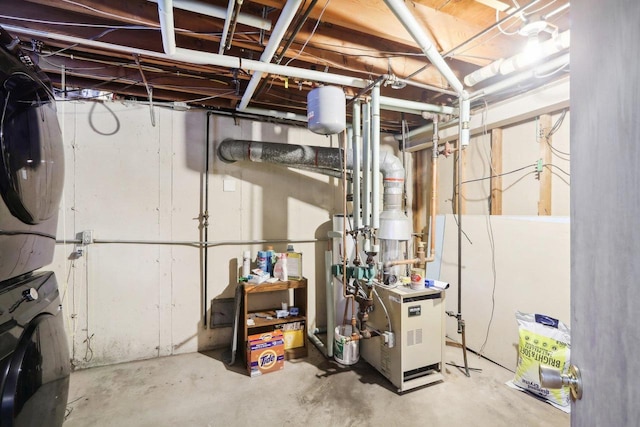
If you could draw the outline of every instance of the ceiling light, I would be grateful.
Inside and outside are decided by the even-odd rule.
[[[548,25],[546,21],[542,20],[537,20],[533,21],[526,21],[523,25],[518,32],[521,35],[525,37],[530,37],[534,35],[538,35],[541,32],[546,30]]]

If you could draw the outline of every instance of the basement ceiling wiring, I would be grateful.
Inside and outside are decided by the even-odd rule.
[[[285,66],[287,66],[301,55],[308,43],[314,35],[320,23],[326,9],[330,2],[330,0],[327,0],[320,14],[317,19],[316,23],[311,33],[300,49],[299,52],[285,63]]]

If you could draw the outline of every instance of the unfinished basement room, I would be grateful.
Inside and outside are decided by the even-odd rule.
[[[640,305],[640,190],[640,123],[635,112],[640,104],[640,2],[627,0],[100,0],[0,0],[0,195],[0,427],[213,426],[640,426],[640,389],[634,379],[640,370],[640,327],[633,320]]]

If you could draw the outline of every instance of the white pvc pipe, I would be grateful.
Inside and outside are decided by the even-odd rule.
[[[334,292],[334,282],[331,270],[333,262],[333,255],[332,251],[325,251],[325,288],[326,296],[327,318],[327,343],[326,345],[328,357],[333,357],[334,333],[335,323],[334,319],[335,315],[334,313],[335,309]]]
[[[47,38],[65,42],[115,51],[127,54],[133,54],[167,60],[174,60],[191,63],[218,66],[228,68],[237,68],[252,71],[256,70],[279,75],[350,87],[363,88],[369,84],[368,80],[318,71],[279,65],[235,57],[203,52],[180,48],[176,48],[176,54],[171,56],[158,52],[81,38],[9,25],[3,24],[3,28],[8,31],[36,37]]]
[[[545,74],[551,72],[560,68],[564,65],[568,65],[570,61],[570,54],[567,53],[533,69],[513,76],[493,85],[484,88],[473,93],[468,98],[472,100],[496,93],[511,87],[529,79],[534,78],[539,74]]]
[[[532,65],[541,59],[549,57],[570,47],[570,30],[568,30],[547,41],[539,45],[539,52],[537,56],[524,52],[516,55],[502,62],[500,66],[500,74],[507,75],[516,71],[520,71]]]
[[[295,16],[298,8],[303,0],[288,0],[283,9],[266,46],[260,58],[260,62],[270,63],[287,31],[288,27]],[[263,72],[255,72],[252,76],[240,102],[237,108],[239,110],[244,110],[249,103],[258,86],[263,75]]]
[[[380,167],[379,163],[380,149],[380,82],[373,87],[371,94],[371,136],[372,170],[372,195],[371,214],[372,216],[371,227],[375,229],[379,229],[380,199]]]
[[[304,122],[305,124],[307,121],[307,115],[301,115],[289,112],[280,111],[276,110],[272,110],[257,108],[249,107],[242,110],[245,113],[253,114],[257,115],[277,118],[282,119]]]
[[[380,96],[380,107],[387,110],[410,113],[414,113],[431,112],[442,114],[454,115],[458,113],[457,109],[453,107],[436,105],[414,101],[405,100],[383,96]]]
[[[220,55],[187,49],[177,48],[175,59],[198,64],[213,65],[256,71],[262,71],[267,73],[333,84],[340,86],[346,86],[362,88],[366,87],[369,83],[368,81],[360,78],[334,74],[313,70],[292,67],[258,61]],[[234,61],[226,61],[222,58],[228,58]]]
[[[420,48],[434,66],[436,67],[458,95],[463,96],[464,88],[460,81],[439,53],[430,38],[423,29],[409,10],[403,0],[384,0],[386,4],[395,15],[416,42]]]
[[[438,87],[417,82],[411,80],[399,78],[396,78],[397,81],[404,83],[411,86],[421,88],[440,93],[447,94],[454,96],[458,96],[456,92]]]
[[[226,41],[228,34],[235,5],[235,0],[229,0],[226,12],[222,35],[220,41],[218,54],[223,55],[226,45]]]
[[[352,180],[353,184],[353,226],[354,230],[359,230],[361,222],[360,199],[361,190],[360,186],[361,166],[361,155],[360,151],[361,141],[361,106],[360,101],[355,101],[353,104],[352,116],[353,138],[352,144],[353,160],[353,176]]]
[[[370,104],[365,102],[362,106],[362,117],[363,139],[363,159],[362,166],[363,182],[362,187],[363,213],[363,225],[367,227],[371,225],[371,172],[371,157],[370,140],[371,131],[370,108]]]
[[[499,59],[486,66],[479,69],[467,75],[464,79],[466,86],[472,86],[499,74],[506,75],[533,65],[534,62],[546,58],[570,47],[570,30],[568,30],[543,43],[539,47],[539,57],[533,57],[529,54],[523,52],[506,59]]]
[[[470,115],[470,103],[469,99],[464,99],[460,98],[460,103],[459,132],[459,136],[460,146],[464,148],[469,145],[470,139],[470,131],[469,127]]]
[[[225,19],[227,15],[227,9],[222,7],[193,0],[173,0],[173,5],[174,9],[179,9],[188,11],[203,15],[209,16],[221,19]],[[244,13],[240,13],[237,18],[237,22],[254,28],[270,31],[272,27],[271,21],[263,18]],[[149,2],[158,3],[164,0],[148,0]]]
[[[174,21],[172,0],[158,0],[158,12],[162,38],[164,52],[168,55],[171,55],[175,54],[176,48]]]

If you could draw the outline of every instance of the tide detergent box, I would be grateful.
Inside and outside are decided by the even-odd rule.
[[[247,367],[249,375],[253,377],[280,370],[284,368],[284,338],[281,330],[273,330],[275,331],[265,333],[252,335],[248,337],[247,348]]]

